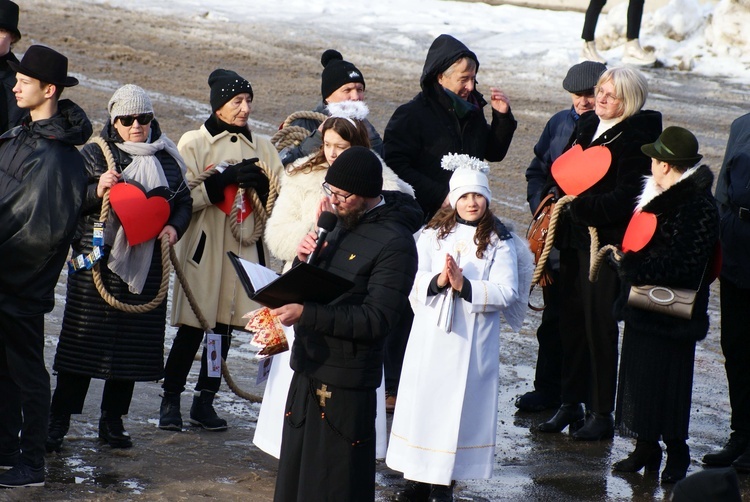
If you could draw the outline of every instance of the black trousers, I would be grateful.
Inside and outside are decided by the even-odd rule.
[[[628,5],[627,20],[627,39],[631,40],[639,38],[642,16],[644,8],[644,0],[630,0]],[[607,0],[591,0],[586,12],[582,35],[582,38],[586,41],[593,41],[595,38],[595,30],[599,16]]]
[[[274,502],[373,502],[375,495],[375,435],[376,389],[355,389],[332,386],[296,372],[291,383],[287,401]],[[325,395],[325,405],[321,404],[321,394]]]
[[[721,344],[723,353],[725,357],[725,366],[728,383],[731,412],[731,430],[750,435],[750,370],[750,326],[745,315],[750,303],[750,289],[739,288],[728,280],[722,279],[720,287],[721,315]]]
[[[62,371],[57,374],[57,385],[52,397],[51,412],[56,415],[69,415],[82,413],[85,400],[90,385],[91,377]],[[113,416],[120,416],[128,414],[136,381],[128,380],[105,380],[100,407],[101,411]]]
[[[559,325],[560,315],[560,296],[559,273],[555,270],[552,274],[553,283],[543,288],[543,295],[546,306],[542,314],[542,319],[536,333],[539,346],[535,374],[534,386],[535,390],[552,397],[559,397],[561,393],[561,383],[562,345]]]
[[[47,434],[50,400],[50,381],[44,359],[44,315],[23,315],[16,313],[12,315],[0,311],[0,454],[12,454],[20,450],[21,461],[25,464],[34,467],[44,466],[45,444]]]
[[[197,352],[205,336],[204,329],[185,325],[181,325],[176,335],[165,366],[165,374],[163,388],[166,392],[180,393],[184,391],[188,374],[191,368]],[[204,346],[201,358],[201,365],[198,379],[195,390],[200,391],[205,390],[217,393],[221,384],[221,377],[207,377],[207,352]],[[222,358],[226,361],[232,338],[228,334],[228,326],[224,324],[217,324],[213,330],[215,334],[221,334],[221,344]]]
[[[565,249],[561,251],[560,268],[561,307],[560,316],[560,329],[562,345],[562,402],[567,403],[585,402],[588,410],[599,413],[608,413],[614,411],[618,358],[618,327],[612,313],[614,303],[619,293],[620,282],[616,272],[602,263],[597,283],[591,283],[588,279],[590,256],[588,250]]]

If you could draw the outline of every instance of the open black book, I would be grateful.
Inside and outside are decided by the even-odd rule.
[[[248,296],[254,301],[270,308],[275,308],[292,303],[302,303],[309,301],[324,304],[328,304],[352,288],[354,284],[348,280],[330,272],[304,262],[298,262],[288,271],[280,276],[263,266],[243,259],[230,251],[228,255]]]

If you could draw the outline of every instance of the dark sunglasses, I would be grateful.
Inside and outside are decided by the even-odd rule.
[[[122,116],[116,117],[124,127],[131,127],[136,119],[140,125],[147,125],[153,120],[154,116],[152,113],[146,113],[133,116]]]

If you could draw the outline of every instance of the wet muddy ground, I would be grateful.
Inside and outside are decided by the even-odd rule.
[[[15,52],[21,52],[32,43],[48,44],[70,57],[70,69],[82,83],[64,94],[86,108],[98,134],[106,115],[106,104],[114,90],[124,83],[136,83],[149,91],[164,132],[176,142],[184,131],[198,127],[209,113],[207,75],[217,67],[232,68],[252,81],[255,93],[253,129],[269,136],[290,112],[312,108],[319,99],[319,56],[326,48],[337,48],[365,73],[372,122],[381,132],[394,108],[415,95],[423,58],[432,36],[428,34],[412,49],[327,33],[313,26],[245,25],[210,20],[210,16],[188,19],[130,12],[106,5],[67,1],[23,0],[21,24],[24,37]],[[231,427],[226,433],[212,433],[190,428],[179,434],[157,430],[160,383],[139,383],[125,425],[133,437],[134,448],[116,451],[97,442],[97,427],[101,382],[93,382],[84,414],[75,418],[61,453],[49,454],[45,488],[0,492],[0,500],[192,500],[199,499],[268,501],[272,499],[276,461],[253,446],[252,441],[259,405],[240,399],[224,386],[215,406]],[[457,501],[545,501],[662,500],[669,493],[652,474],[613,475],[610,465],[631,451],[631,441],[621,437],[593,444],[573,442],[567,434],[544,435],[533,432],[534,425],[548,418],[552,413],[522,414],[512,405],[516,395],[531,390],[537,345],[534,334],[541,316],[530,312],[523,330],[517,334],[501,332],[500,402],[495,475],[491,480],[460,482],[456,490]],[[567,67],[553,73],[533,66],[533,62],[503,59],[502,55],[480,55],[482,89],[498,83],[509,95],[519,126],[506,161],[493,166],[494,211],[523,231],[529,219],[525,198],[524,171],[547,118],[569,104],[560,84]],[[662,68],[646,70],[652,92],[646,106],[663,112],[665,125],[678,124],[692,129],[700,139],[706,162],[718,172],[732,119],[750,110],[750,92],[741,85]],[[727,439],[729,407],[719,339],[718,293],[712,299],[712,330],[697,350],[690,446],[693,472],[701,469],[700,457]],[[237,335],[228,364],[241,389],[261,395],[264,387],[255,385],[257,369],[247,334]],[[60,325],[65,292],[63,275],[59,283],[57,307],[47,318],[47,357],[50,369]],[[386,500],[401,483],[401,476],[379,463],[377,500]],[[750,501],[750,478],[741,477],[744,496]],[[191,396],[183,395],[183,415],[188,413]],[[169,328],[166,351],[175,331]]]

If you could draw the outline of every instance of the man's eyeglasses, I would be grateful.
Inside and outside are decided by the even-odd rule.
[[[144,114],[134,115],[122,116],[116,117],[124,127],[131,127],[136,119],[140,125],[147,125],[153,120],[154,116],[152,113],[145,113]]]
[[[608,104],[614,103],[616,101],[620,100],[621,98],[612,94],[608,93],[605,93],[603,89],[599,88],[597,88],[595,94],[597,99],[602,98]]]
[[[330,197],[336,197],[336,199],[342,202],[346,202],[348,198],[355,194],[351,194],[353,193],[347,194],[343,194],[332,191],[330,185],[326,182],[321,184],[325,194]]]

